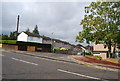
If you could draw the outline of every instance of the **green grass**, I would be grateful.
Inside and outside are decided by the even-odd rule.
[[[7,44],[16,44],[17,41],[15,40],[0,40],[0,43]]]

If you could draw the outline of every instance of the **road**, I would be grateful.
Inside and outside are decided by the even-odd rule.
[[[110,81],[107,79],[118,79],[118,72],[107,71],[85,66],[86,65],[72,63],[61,61],[55,60],[44,58],[32,56],[27,55],[18,53],[11,52],[7,52],[3,51],[1,56],[0,57],[2,57],[2,75],[3,79],[89,79],[98,80],[102,79]]]

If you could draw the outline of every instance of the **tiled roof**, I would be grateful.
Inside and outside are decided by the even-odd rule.
[[[42,37],[40,35],[31,33],[29,32],[23,32],[25,33],[29,36],[38,37]]]
[[[29,36],[36,37],[40,37],[46,40],[53,40],[57,42],[61,42],[67,44],[71,44],[68,42],[57,39],[51,38],[46,36],[42,36],[37,34],[35,34],[28,32],[23,32],[25,33]]]

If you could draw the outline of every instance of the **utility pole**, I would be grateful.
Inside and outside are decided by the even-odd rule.
[[[52,51],[53,53],[54,43],[53,41],[54,41],[52,37],[51,40],[51,45],[52,47],[51,48]],[[50,33],[53,35],[54,33],[55,32]]]
[[[16,40],[17,38],[19,26],[19,18],[20,16],[18,14],[17,23],[17,27],[16,36]]]

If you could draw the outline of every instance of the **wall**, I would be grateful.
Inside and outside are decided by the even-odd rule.
[[[17,40],[18,41],[23,41],[27,42],[27,38],[29,36],[23,32],[22,33],[18,35]]]
[[[94,44],[93,50],[96,51],[108,51],[108,47],[104,48],[104,45],[102,44]]]
[[[46,44],[52,44],[52,41],[51,40],[47,40],[43,39],[43,43]]]
[[[18,50],[18,46],[16,45],[4,44],[2,44],[2,48],[10,50]]]
[[[63,43],[59,42],[55,42],[54,41],[53,46],[58,48],[63,47],[64,47]]]
[[[42,43],[42,38],[38,37],[36,37],[28,36],[27,42],[28,41],[29,42],[33,42]]]
[[[53,47],[58,48],[62,47],[65,48],[70,49],[71,47],[71,45],[69,44],[65,44],[62,42],[58,42],[53,40],[53,42],[51,38],[51,40],[47,40],[43,39],[43,43],[48,44],[52,44]]]
[[[102,44],[94,44],[93,51],[108,51],[108,47],[104,48],[104,45]],[[111,47],[111,52],[113,52],[113,47]],[[116,48],[116,51],[120,51],[120,49]]]
[[[33,52],[37,51],[35,49],[35,46],[27,46],[27,51]]]

